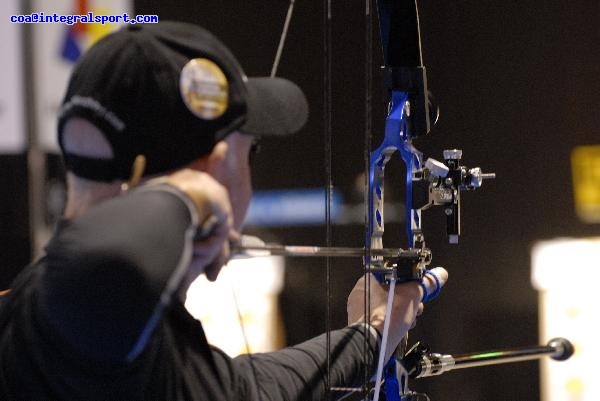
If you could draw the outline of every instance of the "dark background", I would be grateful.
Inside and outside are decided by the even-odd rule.
[[[464,164],[497,173],[497,180],[485,183],[481,190],[463,195],[463,234],[458,246],[446,244],[443,214],[437,210],[424,212],[424,230],[436,264],[450,270],[450,279],[440,299],[428,306],[411,338],[427,341],[437,353],[461,353],[538,343],[537,295],[530,282],[530,250],[535,241],[565,236],[580,237],[599,235],[600,226],[580,223],[574,212],[569,156],[575,145],[599,143],[600,111],[599,55],[600,31],[600,2],[593,0],[498,1],[474,0],[440,1],[419,1],[424,61],[428,71],[429,85],[441,108],[440,120],[429,135],[414,142],[425,155],[440,159],[443,148],[462,148]],[[307,92],[312,115],[302,134],[292,139],[265,141],[253,169],[256,189],[324,186],[326,182],[324,141],[323,2],[298,0],[278,73],[295,81]],[[354,183],[364,170],[365,92],[365,23],[363,2],[333,1],[332,161],[333,183],[349,201],[362,202]],[[202,2],[198,1],[163,2],[136,0],[136,14],[157,14],[160,20],[173,19],[199,23],[218,35],[239,58],[248,75],[269,75],[288,5],[284,0]],[[451,372],[442,376],[413,382],[412,387],[427,393],[433,400],[492,401],[539,399],[539,371],[537,361]],[[326,329],[326,261],[289,259],[282,305],[288,343],[297,343]],[[26,156],[0,157],[0,183],[6,192],[0,197],[3,267],[3,284],[28,261],[30,250],[27,225]],[[330,261],[331,265],[333,327],[345,324],[345,297],[361,271],[358,261]],[[325,226],[261,231],[262,236],[291,244],[325,244]],[[376,46],[373,58],[373,143],[377,145],[385,112],[379,76],[380,54]],[[397,159],[386,169],[386,201],[402,201],[403,166]],[[334,245],[362,246],[363,225],[334,225],[331,238]],[[402,246],[403,224],[386,224],[386,244]],[[580,285],[576,266],[565,266],[565,284]]]

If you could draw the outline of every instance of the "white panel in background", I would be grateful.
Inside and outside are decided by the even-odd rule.
[[[2,23],[0,23],[0,54],[2,54],[2,72],[0,76],[0,129],[0,154],[11,154],[23,152],[26,148],[27,138],[24,116],[24,96],[22,50],[22,25],[10,23],[10,16],[20,14],[20,0],[2,0],[0,4],[0,16]]]
[[[74,61],[68,59],[63,56],[63,50],[68,40],[84,52],[92,44],[103,36],[119,28],[123,24],[80,24],[76,30],[72,30],[75,25],[69,25],[61,23],[39,23],[30,25],[33,31],[34,73],[34,81],[36,120],[38,142],[43,149],[49,152],[57,152],[56,131],[57,112],[60,106]],[[48,14],[67,15],[79,14],[77,5],[87,3],[87,12],[92,12],[96,15],[117,15],[127,13],[131,16],[133,7],[131,0],[89,0],[85,1],[75,0],[32,0],[32,12]]]
[[[559,239],[540,242],[535,245],[532,251],[532,284],[539,292],[540,316],[540,340],[545,345],[553,337],[564,337],[573,343],[576,352],[568,361],[558,362],[548,358],[543,358],[541,366],[541,401],[600,401],[600,380],[598,380],[598,360],[600,360],[600,349],[598,345],[598,336],[600,332],[600,314],[597,307],[599,294],[600,272],[600,237],[587,239]]]
[[[283,287],[284,273],[284,257],[267,256],[232,260],[223,268],[216,282],[210,282],[202,275],[192,283],[188,291],[185,305],[190,314],[202,322],[208,342],[224,351],[231,357],[247,353],[244,337],[245,332],[251,353],[272,351],[282,347],[278,334],[282,333],[282,328],[278,314],[278,297]]]

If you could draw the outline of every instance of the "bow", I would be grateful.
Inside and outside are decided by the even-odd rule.
[[[469,169],[459,163],[463,154],[459,149],[444,150],[444,162],[424,158],[423,154],[413,146],[413,140],[428,133],[438,117],[437,107],[432,103],[427,86],[426,70],[422,60],[417,0],[376,0],[378,11],[386,95],[389,103],[383,141],[376,149],[370,152],[370,137],[367,138],[366,165],[368,169],[366,194],[368,214],[364,249],[331,247],[330,220],[332,182],[331,177],[331,74],[332,68],[331,1],[325,0],[324,40],[325,56],[324,66],[325,74],[324,96],[325,112],[325,152],[327,177],[326,206],[325,215],[327,222],[326,247],[307,247],[246,245],[239,248],[265,250],[272,253],[294,256],[356,256],[363,255],[365,273],[373,272],[378,280],[390,284],[387,312],[391,312],[395,284],[423,278],[432,259],[431,251],[427,248],[421,222],[421,211],[435,205],[443,206],[447,219],[447,231],[451,243],[457,243],[460,232],[460,191],[480,187],[484,179],[493,178],[495,174],[483,174],[480,168]],[[387,163],[397,151],[406,165],[406,249],[386,249],[383,244],[384,228],[384,171]],[[386,316],[379,358],[371,400],[378,401],[383,392],[387,401],[414,401],[419,397],[408,390],[408,374],[403,362],[406,350],[406,340],[391,360],[386,362],[384,358],[389,328],[389,316]],[[294,4],[291,0],[271,75],[275,75]],[[370,61],[371,25],[370,0],[366,0],[367,22],[366,36],[367,52],[366,59]],[[367,383],[359,389],[330,387],[328,382],[327,387],[332,391],[364,391],[368,389]],[[328,259],[327,264],[327,299],[331,297]],[[367,136],[369,136],[369,107],[367,107]],[[329,305],[327,315],[327,332],[329,332]],[[370,89],[370,78],[367,76],[367,93]],[[439,290],[424,299],[433,298]],[[330,355],[329,339],[326,353]]]
[[[426,71],[422,58],[417,0],[377,0],[381,44],[383,55],[383,69],[389,106],[385,124],[384,138],[380,146],[369,154],[368,193],[368,215],[366,271],[373,271],[379,281],[390,284],[390,297],[387,310],[391,310],[392,296],[395,284],[411,280],[421,280],[426,273],[432,258],[431,252],[426,246],[421,217],[422,210],[434,205],[443,205],[447,220],[447,231],[450,243],[457,243],[460,232],[460,190],[480,188],[483,179],[494,178],[495,174],[483,174],[480,168],[469,169],[460,165],[462,153],[459,149],[445,150],[443,163],[430,158],[424,162],[423,154],[413,146],[413,140],[428,133],[439,116],[437,107],[432,103],[427,85]],[[397,150],[406,166],[406,222],[407,248],[396,257],[373,256],[375,250],[383,249],[384,223],[384,171],[387,163]],[[388,333],[388,317],[386,317],[372,400],[379,401],[382,378],[385,384],[385,400],[390,401],[405,401],[417,399],[418,395],[409,392],[407,382],[408,376],[402,362],[405,352],[406,341],[386,365],[383,361]],[[425,296],[424,302],[436,296],[440,288],[431,297]]]
[[[412,0],[402,1],[378,0],[378,6],[380,35],[389,108],[385,124],[384,138],[380,146],[370,153],[368,188],[369,222],[366,241],[371,250],[383,248],[384,221],[384,176],[385,166],[395,152],[399,152],[406,166],[406,229],[408,250],[413,252],[412,258],[398,258],[395,262],[379,257],[369,257],[367,267],[384,271],[376,274],[377,281],[390,283],[390,294],[393,294],[396,281],[420,280],[430,260],[421,228],[421,210],[413,205],[413,176],[422,166],[422,155],[412,144],[412,139],[429,132],[431,124],[427,94],[426,71],[422,61],[418,15],[416,1]],[[382,375],[384,377],[386,400],[397,401],[405,391],[400,389],[402,376],[397,373],[402,370],[393,357],[383,366],[389,328],[387,315],[382,336],[382,344],[377,367],[373,401],[379,400]],[[387,309],[391,310],[391,295]]]

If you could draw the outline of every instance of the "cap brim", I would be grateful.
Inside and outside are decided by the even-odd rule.
[[[248,78],[247,84],[248,94],[248,105],[247,120],[240,130],[245,133],[258,136],[281,136],[296,133],[304,126],[308,118],[308,104],[305,96],[301,89],[291,81],[281,78],[260,77],[262,78]]]

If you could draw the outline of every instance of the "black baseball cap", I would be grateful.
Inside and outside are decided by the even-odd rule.
[[[308,118],[308,105],[302,90],[288,79],[267,77],[247,78],[234,56],[222,42],[209,32],[199,26],[178,22],[161,22],[157,24],[137,24],[126,27],[102,39],[86,52],[74,67],[58,117],[58,141],[62,151],[67,169],[79,176],[98,181],[128,180],[132,173],[132,166],[138,154],[146,158],[145,175],[157,174],[180,168],[202,156],[210,153],[215,144],[236,130],[249,135],[262,136],[286,135],[300,131]],[[113,151],[113,159],[97,159],[69,153],[63,145],[63,128],[72,117],[82,118],[92,123],[103,132]]]

